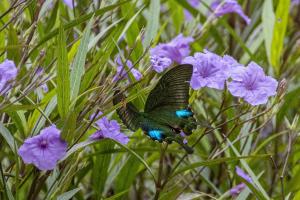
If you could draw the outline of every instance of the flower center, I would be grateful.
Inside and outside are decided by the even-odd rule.
[[[208,66],[210,67],[205,67],[199,72],[201,77],[203,78],[207,78],[211,76],[217,72],[219,70],[217,69],[216,69],[212,66]]]
[[[256,89],[257,87],[257,79],[256,75],[252,76],[254,75],[245,77],[245,88],[250,91],[252,91]]]
[[[43,149],[47,148],[48,144],[47,140],[43,139],[40,143],[40,147]]]

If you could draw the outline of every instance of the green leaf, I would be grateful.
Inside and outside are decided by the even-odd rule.
[[[72,148],[68,150],[66,155],[61,159],[60,158],[59,163],[63,161],[73,154],[74,153],[93,143],[98,142],[93,140],[92,140],[88,140],[77,144],[73,146],[72,147]]]
[[[0,122],[0,133],[7,143],[13,152],[16,154],[15,149],[16,149],[15,146],[16,142],[15,144],[15,140],[13,136],[7,128]]]
[[[22,110],[32,110],[36,109],[43,104],[27,105],[22,105],[12,104],[8,106],[0,109],[2,113],[3,112],[10,112]]]
[[[72,100],[76,98],[79,92],[80,87],[81,79],[84,73],[85,61],[88,50],[88,46],[89,42],[91,29],[93,22],[93,18],[91,18],[91,19],[86,27],[82,38],[76,55],[72,66],[71,77],[70,76],[71,86],[71,98]]]
[[[64,30],[67,30],[72,28],[83,23],[88,20],[94,16],[99,16],[103,15],[107,12],[119,7],[120,6],[123,4],[127,3],[131,0],[125,0],[109,6],[99,9],[94,12],[87,14],[81,16],[68,23],[64,26]],[[57,29],[54,30],[41,39],[40,41],[33,49],[30,53],[31,53],[39,47],[50,39],[56,36],[57,35],[59,30]]]
[[[63,27],[61,24],[59,31],[58,39],[57,41],[58,45],[57,56],[57,80],[57,98],[58,110],[61,117],[64,118],[67,114],[69,109],[70,101],[70,81],[69,68],[67,54],[66,39]]]
[[[151,0],[150,3],[149,14],[145,31],[145,35],[144,44],[143,44],[145,49],[150,46],[151,42],[155,37],[158,31],[159,27],[159,22],[160,8],[160,0]]]
[[[257,192],[256,196],[258,196],[262,198],[264,200],[269,200],[270,198],[265,190],[260,183],[259,184],[258,178],[249,166],[247,162],[244,160],[240,160],[241,164],[245,169],[246,171],[250,176],[253,181],[253,183],[257,188],[258,189],[254,191]],[[234,146],[228,138],[227,137],[227,141],[230,147],[233,151],[235,155],[239,157],[241,156],[239,152]]]
[[[103,199],[106,200],[113,200],[117,199],[117,198],[122,196],[128,192],[130,190],[128,189],[125,190],[114,195],[108,198]]]
[[[229,157],[221,158],[210,160],[202,161],[190,164],[189,165],[175,171],[172,176],[175,176],[182,173],[183,172],[187,171],[203,166],[209,166],[218,164],[226,162],[232,162],[237,161],[242,159],[257,158],[261,158],[269,156],[269,155],[265,154],[267,155],[261,155],[247,156],[233,157]]]
[[[18,37],[17,32],[14,28],[15,27],[11,25],[10,27],[9,25],[8,36],[8,41],[7,46],[12,46],[19,45],[19,41]],[[7,52],[7,58],[14,61],[17,65],[18,64],[21,58],[21,47],[16,48],[10,49],[8,47]]]
[[[273,31],[275,20],[275,15],[273,9],[273,1],[271,0],[265,0],[263,5],[262,16],[263,34],[265,43],[266,51],[269,62],[270,64],[271,62],[271,50],[272,45]]]
[[[290,0],[286,1],[287,0],[279,0],[276,11],[276,16],[273,34],[272,44],[271,53],[271,63],[277,75],[279,75],[280,69],[280,64],[283,46],[284,44],[284,39],[288,22],[289,13],[290,9]]]
[[[118,39],[119,42],[121,39],[125,34],[130,27],[134,22],[135,20],[139,15],[144,8],[143,6],[138,12],[137,11],[133,17],[132,15],[132,18],[127,22]]]
[[[57,200],[68,200],[72,198],[79,190],[80,192],[80,188],[76,188],[74,189],[69,191],[62,194],[57,197]]]
[[[300,102],[298,98],[297,98],[300,92],[300,87],[297,88],[291,91],[287,94],[284,97],[283,106],[282,104],[281,108],[277,114],[276,122],[278,125],[283,121],[284,117],[291,116],[290,114],[289,116],[289,112],[294,109],[299,108]]]
[[[140,164],[138,161],[137,157],[131,155],[127,161],[119,172],[115,179],[115,188],[116,192],[121,192],[130,188],[130,185],[133,183],[137,176],[138,171]],[[118,199],[124,199],[128,199],[126,198],[125,197],[125,193],[123,197]]]
[[[138,154],[125,145],[121,144],[117,142],[115,142],[116,144],[125,149],[131,154],[139,160],[146,168],[149,172],[153,178],[155,180],[156,180],[154,174],[151,169],[150,167],[144,159]]]
[[[99,155],[93,158],[93,166],[92,177],[93,177],[92,181],[93,185],[92,186],[94,190],[96,195],[95,199],[99,199],[103,196],[102,193],[104,189],[105,184],[108,177],[108,171],[110,164],[112,154],[107,154],[105,155]],[[113,142],[109,140],[104,140],[95,145],[94,144],[95,150],[99,151],[103,151],[110,150],[114,147],[114,142]]]

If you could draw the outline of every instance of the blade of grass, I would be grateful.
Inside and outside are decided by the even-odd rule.
[[[271,50],[271,63],[277,75],[279,75],[280,69],[280,62],[283,48],[284,44],[284,40],[287,27],[289,14],[290,8],[290,1],[283,0],[279,0],[276,11],[276,16],[273,34]]]
[[[16,154],[15,147],[15,140],[13,136],[7,128],[0,122],[0,133],[7,143],[13,152]]]
[[[75,189],[68,191],[62,194],[57,197],[57,200],[68,200],[72,198],[76,193],[80,191],[80,188],[75,188]]]
[[[203,166],[208,166],[215,165],[226,162],[226,163],[231,162],[232,162],[244,159],[257,158],[263,158],[269,156],[269,155],[265,154],[267,155],[261,155],[247,156],[233,157],[229,157],[221,158],[210,160],[202,161],[190,164],[189,165],[175,171],[173,175],[171,176],[173,177],[184,172],[197,168]]]
[[[107,12],[119,7],[120,6],[130,1],[131,0],[126,0],[100,9],[99,9],[94,12],[87,14],[84,15],[78,18],[77,18],[70,22],[65,25],[64,26],[64,30],[68,30],[74,27],[83,23],[88,20],[94,16],[96,17],[104,14]],[[59,29],[55,29],[55,30],[46,35],[45,37],[41,39],[39,43],[34,47],[30,53],[30,54],[43,44],[49,40],[57,35],[59,31]]]
[[[151,42],[155,37],[158,31],[159,27],[159,23],[160,9],[159,10],[160,4],[160,0],[153,0],[151,1],[150,2],[149,15],[148,17],[147,24],[145,32],[145,37],[143,45],[144,45],[144,49],[145,49],[150,46]]]
[[[275,20],[275,15],[273,9],[273,1],[271,0],[265,0],[263,5],[262,16],[263,34],[265,43],[266,51],[269,63],[271,63],[271,54],[272,48],[271,50],[272,45],[273,31]]]
[[[57,73],[57,99],[58,109],[60,116],[64,119],[67,115],[70,103],[70,79],[67,54],[66,39],[62,24],[60,26],[58,38],[57,44],[58,42],[57,61],[57,69],[56,67]]]
[[[77,97],[79,92],[81,79],[84,73],[85,68],[84,70],[86,56],[88,51],[88,45],[90,37],[91,28],[93,23],[93,18],[91,18],[91,19],[86,27],[82,38],[76,55],[73,63],[72,68],[70,79],[71,83],[70,82],[71,88],[70,87],[71,98],[72,100],[76,98]]]

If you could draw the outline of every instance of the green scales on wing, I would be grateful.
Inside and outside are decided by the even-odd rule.
[[[140,128],[152,139],[160,142],[165,141],[169,143],[174,141],[181,145],[188,153],[192,153],[194,150],[183,142],[183,137],[179,134],[181,131],[188,135],[190,135],[197,125],[192,112],[189,107],[189,85],[193,70],[193,65],[184,64],[186,65],[179,65],[173,68],[163,75],[155,87],[150,93],[145,104],[144,112],[139,112],[131,102],[127,103],[124,103],[125,97],[121,92],[116,90],[113,101],[114,105],[123,102],[122,106],[116,110],[120,118],[123,122],[130,130],[135,131]]]

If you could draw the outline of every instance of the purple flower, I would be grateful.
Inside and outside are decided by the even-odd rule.
[[[35,71],[36,76],[38,76],[38,77],[43,75],[44,71],[43,67],[39,66]]]
[[[233,96],[244,98],[243,99],[247,102],[253,106],[267,103],[269,96],[275,96],[278,83],[276,80],[269,76],[265,75],[263,70],[260,66],[253,62],[251,62],[247,68],[243,67],[237,67],[231,75],[232,81],[228,83],[228,88]]]
[[[295,6],[296,6],[300,4],[300,0],[292,0],[291,4],[292,6],[290,7]]]
[[[224,84],[226,80],[228,77],[228,65],[224,64],[227,63],[221,59],[223,58],[219,56],[206,50],[205,49],[204,53],[195,53],[194,57],[190,56],[184,59],[182,63],[192,64],[193,66],[193,73],[190,84],[192,88],[196,90],[204,87],[208,87],[218,89],[220,90],[224,88]]]
[[[247,186],[243,183],[241,183],[237,185],[231,189],[230,188],[230,193],[232,196],[236,196]]]
[[[6,92],[11,85],[10,82],[14,80],[16,78],[18,71],[16,67],[14,62],[10,60],[6,60],[0,64],[0,95],[1,95]]]
[[[50,90],[49,89],[46,83],[45,83],[40,86],[45,93],[46,93]]]
[[[129,138],[124,134],[121,132],[120,131],[120,126],[116,120],[108,120],[107,117],[103,117],[96,122],[97,125],[100,129],[90,136],[90,139],[94,140],[108,138],[112,139],[120,143],[125,145],[126,144],[129,142]]]
[[[127,79],[128,77],[127,70],[125,69],[121,60],[121,57],[118,55],[115,60],[115,61],[118,65],[117,70],[117,72],[113,79],[113,81],[116,81],[121,78],[122,79],[126,77]],[[140,80],[142,78],[142,74],[137,70],[134,68],[132,62],[130,60],[126,60],[126,64],[135,78],[136,80]]]
[[[251,20],[248,16],[247,17],[243,11],[242,7],[240,6],[236,0],[224,0],[224,4],[221,0],[215,0],[211,5],[211,9],[214,10],[214,14],[218,17],[222,16],[228,13],[236,13],[245,20],[247,24],[250,24]],[[221,4],[222,2],[222,5],[219,4]]]
[[[26,164],[34,164],[38,169],[43,170],[50,170],[54,169],[58,161],[66,155],[67,147],[67,143],[60,138],[60,130],[57,129],[55,125],[42,129],[39,135],[29,138],[25,140],[23,145],[19,148],[18,153]]]
[[[77,6],[77,4],[75,0],[63,0],[63,1],[68,7],[72,9]],[[73,3],[74,1],[74,5]]]
[[[179,63],[181,63],[184,58],[190,54],[190,49],[189,44],[195,40],[191,37],[185,37],[181,34],[177,36],[172,40],[168,43],[162,43],[151,49],[150,50],[150,58],[152,66],[156,72],[161,72],[161,69],[166,69],[169,65],[170,61],[165,58],[167,58],[174,62]]]
[[[246,180],[247,182],[252,183],[252,180],[250,176],[243,171],[240,167],[236,166],[236,171],[237,175]]]
[[[150,61],[153,68],[156,72],[160,73],[162,72],[172,64],[172,60],[166,57],[161,57],[154,55],[150,57]]]
[[[180,136],[184,138],[183,141],[184,144],[187,144],[188,142],[186,138],[186,134],[182,131],[180,132]]]
[[[237,196],[246,186],[246,184],[245,183],[241,183],[237,185],[231,189],[230,190],[230,194],[233,196]],[[242,169],[237,166],[236,167],[236,171],[237,175],[244,179],[248,182],[251,183],[253,182],[250,176],[243,171]]]
[[[197,8],[199,6],[200,2],[200,0],[187,0],[187,1],[193,8]],[[187,21],[191,21],[193,18],[192,14],[187,10],[185,8],[184,11],[185,18]]]

